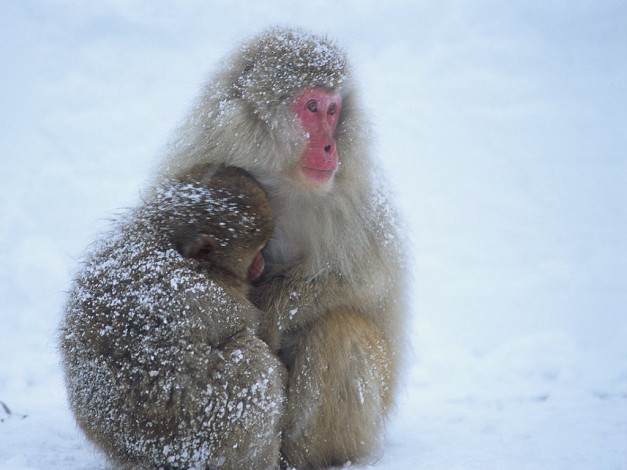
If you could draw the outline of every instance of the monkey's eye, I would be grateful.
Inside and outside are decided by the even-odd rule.
[[[306,106],[308,110],[314,113],[317,112],[317,104],[314,100],[307,102]]]
[[[337,105],[334,103],[332,103],[329,107],[327,113],[329,115],[333,115],[336,113]]]

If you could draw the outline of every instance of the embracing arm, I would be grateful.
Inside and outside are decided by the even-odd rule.
[[[354,304],[355,291],[337,273],[323,272],[313,276],[307,275],[301,265],[278,265],[270,268],[260,281],[252,288],[249,294],[250,300],[260,309],[264,312],[260,335],[267,342],[271,349],[278,350],[280,346],[280,337],[285,333],[309,323],[324,313],[344,305]]]

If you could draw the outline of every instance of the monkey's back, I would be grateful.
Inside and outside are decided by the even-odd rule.
[[[64,319],[61,326],[61,348],[70,405],[79,424],[89,438],[120,463],[136,466],[170,465],[185,468],[198,464],[218,464],[226,458],[220,455],[217,435],[223,441],[233,426],[259,427],[261,421],[272,422],[280,413],[281,400],[277,398],[280,381],[271,377],[278,364],[263,342],[252,336],[257,311],[241,294],[218,284],[192,260],[184,258],[173,248],[162,228],[162,206],[148,203],[124,216],[111,231],[98,241],[77,275],[70,291]],[[248,350],[223,345],[244,336]],[[241,378],[248,370],[254,370],[255,380]],[[242,406],[253,401],[257,406]],[[260,436],[268,440],[276,436]]]

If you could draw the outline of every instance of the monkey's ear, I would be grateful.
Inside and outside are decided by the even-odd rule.
[[[208,260],[211,254],[218,246],[217,241],[209,235],[205,233],[198,233],[194,239],[189,240],[188,246],[186,248],[187,253],[186,256],[197,260]]]
[[[217,241],[206,233],[198,232],[192,225],[182,225],[174,228],[172,235],[172,242],[177,251],[185,258],[192,258],[198,260],[206,260],[210,255],[218,246]]]

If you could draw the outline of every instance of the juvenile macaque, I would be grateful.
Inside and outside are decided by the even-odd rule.
[[[186,173],[191,166],[202,163],[234,165],[248,170],[267,191],[275,223],[274,235],[264,250],[266,270],[249,297],[266,313],[259,333],[286,365],[288,372],[287,401],[281,449],[285,462],[298,468],[317,468],[367,460],[378,453],[385,419],[392,405],[403,348],[404,318],[406,314],[405,249],[395,214],[388,201],[383,173],[371,156],[370,131],[366,125],[367,115],[360,107],[345,53],[331,41],[295,29],[270,29],[239,47],[210,81],[158,173],[156,182]]]
[[[71,407],[81,428],[116,464],[126,468],[169,468],[274,469],[279,467],[280,425],[284,412],[285,368],[256,333],[261,313],[247,299],[251,280],[258,277],[264,265],[260,251],[272,234],[273,222],[265,193],[245,171],[233,168],[220,169],[213,175],[209,165],[199,165],[173,179],[164,180],[147,201],[123,217],[111,231],[99,240],[74,280],[61,329],[61,349]]]

